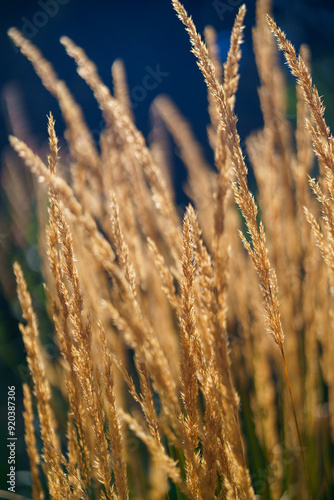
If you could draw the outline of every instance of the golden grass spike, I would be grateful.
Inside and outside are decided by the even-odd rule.
[[[32,402],[31,392],[27,384],[23,384],[24,400],[24,405],[25,411],[23,412],[25,427],[25,439],[30,463],[30,467],[32,479],[32,495],[34,500],[44,500],[45,496],[39,477],[39,470],[40,458],[37,450],[34,423],[34,416]]]
[[[103,357],[104,370],[103,373],[103,385],[105,394],[108,402],[107,409],[107,415],[109,423],[109,435],[110,447],[112,454],[112,467],[114,472],[115,482],[118,497],[122,500],[128,499],[127,475],[126,466],[124,455],[124,448],[123,437],[116,402],[114,390],[114,382],[112,370],[112,359],[111,354],[107,346],[105,331],[101,323],[99,323],[99,331]]]
[[[297,156],[300,167],[309,174],[313,164],[314,155],[312,150],[311,137],[307,134],[305,134],[305,128],[306,124],[310,119],[310,110],[303,98],[303,92],[300,86],[297,83],[297,127],[295,135],[296,139]],[[311,55],[309,47],[303,43],[300,48],[300,55],[309,69],[310,69],[310,63]],[[303,176],[303,179],[305,183],[305,176]]]
[[[56,168],[58,160],[58,154],[59,150],[58,143],[58,139],[55,132],[55,122],[53,118],[51,111],[48,117],[48,127],[49,143],[50,153],[51,153],[48,157],[48,161],[49,169],[52,174],[56,174]]]
[[[138,359],[140,358],[135,358],[135,363],[137,371],[139,378],[141,393],[141,406],[145,415],[151,435],[160,443],[161,439],[158,427],[158,418],[156,410],[154,404],[150,378],[149,373],[144,362]]]
[[[197,31],[193,21],[191,17],[189,17],[183,5],[177,0],[172,0],[172,4],[179,18],[184,25],[186,30],[189,34],[192,47],[192,51],[197,59],[197,64],[203,75],[209,90],[211,92],[217,106],[219,115],[221,120],[225,113],[226,101],[223,87],[216,78],[215,69],[214,65],[209,56],[208,50]]]
[[[267,21],[277,40],[279,48],[283,51],[287,62],[293,75],[297,78],[297,81],[302,91],[304,99],[309,108],[313,122],[306,121],[307,127],[311,135],[315,152],[319,160],[321,174],[325,178],[327,189],[332,197],[333,191],[334,158],[333,137],[324,117],[325,109],[316,87],[313,85],[311,75],[307,65],[300,55],[298,57],[292,44],[287,39],[284,32],[278,27],[272,19],[268,16]],[[311,187],[315,192],[320,203],[321,202],[326,228],[332,236],[333,234],[333,226],[332,222],[334,213],[332,208],[328,202],[319,185],[310,180]],[[330,254],[332,250],[325,250],[324,238],[320,236],[320,230],[315,221],[314,217],[310,215],[307,209],[307,217],[312,226],[313,232],[323,255],[328,264],[330,261]]]
[[[244,216],[251,238],[252,246],[240,232],[240,234],[246,249],[251,257],[258,273],[266,318],[267,328],[281,351],[285,372],[300,447],[302,451],[301,439],[292,395],[287,370],[284,351],[284,335],[281,323],[278,296],[278,287],[276,273],[271,267],[267,249],[264,228],[262,222],[258,227],[257,220],[257,208],[254,198],[249,190],[247,180],[247,170],[240,145],[240,140],[236,126],[236,118],[231,109],[226,103],[226,96],[224,90],[215,77],[214,67],[209,58],[207,49],[197,32],[193,22],[188,16],[182,4],[177,0],[172,0],[173,5],[190,36],[192,47],[192,51],[198,59],[198,63],[207,84],[214,96],[221,118],[223,126],[227,129],[228,147],[236,176],[236,182],[233,186],[236,200]],[[311,492],[304,454],[302,453],[303,464],[310,495]]]
[[[59,304],[56,301],[51,295],[48,289],[46,289],[48,295],[53,306],[53,319],[57,336],[60,344],[60,349],[69,368],[69,373],[65,373],[67,393],[72,413],[74,417],[78,433],[78,437],[72,447],[76,445],[76,459],[79,466],[80,474],[87,490],[90,488],[90,475],[91,475],[89,451],[86,438],[85,429],[85,423],[87,416],[84,409],[78,376],[75,369],[73,351],[73,340],[70,330],[69,321],[70,309],[69,311],[70,298],[68,290],[64,283],[64,279],[63,256],[58,249],[61,243],[58,228],[59,220],[63,221],[63,217],[59,202],[59,198],[51,186],[49,188],[49,201],[50,201],[48,226],[46,227],[47,247],[47,255],[51,272],[53,277],[56,296]],[[58,146],[58,141],[54,127],[55,123],[50,112],[48,127],[49,137],[49,141],[51,153],[48,158],[49,168],[50,172],[56,174]],[[81,484],[74,473],[73,478],[77,486]],[[69,441],[73,438],[70,434]]]
[[[185,343],[184,348],[187,350],[182,354],[190,356],[192,352],[196,357],[199,353],[198,335],[195,316],[195,275],[197,263],[194,249],[193,228],[191,222],[191,216],[194,212],[192,207],[188,205],[183,223],[183,245],[182,268],[183,274],[181,286],[181,313],[180,322],[182,333],[182,339]],[[195,392],[189,399],[194,402],[196,397],[197,389],[193,388]],[[195,341],[194,347],[190,349],[189,341]],[[197,407],[191,403],[189,407],[190,412],[192,407]]]
[[[10,28],[8,31],[8,35],[14,43],[28,59],[33,65],[37,75],[41,78],[43,84],[51,94],[55,95],[57,93],[57,89],[58,77],[52,66],[48,61],[44,59],[40,50],[35,47],[29,40],[24,37],[20,31],[16,28]]]
[[[74,422],[74,416],[71,411],[68,416],[67,437],[68,459],[67,469],[70,483],[73,490],[72,493],[73,497],[78,499],[84,498],[88,500],[89,498],[87,491],[89,491],[89,482],[87,479],[87,465],[83,462],[82,449]],[[70,401],[71,408],[76,408],[72,405],[72,401]]]
[[[68,379],[69,397],[77,423],[80,446],[77,450],[77,459],[81,466],[80,471],[84,478],[87,486],[88,455],[83,428],[82,402],[86,407],[86,412],[93,421],[93,428],[96,438],[98,450],[97,462],[100,481],[104,484],[108,498],[113,498],[113,489],[111,484],[111,475],[108,464],[108,444],[102,430],[104,426],[104,416],[100,398],[101,392],[97,375],[94,375],[94,364],[91,358],[90,333],[90,325],[82,320],[83,296],[76,267],[71,234],[68,225],[65,220],[56,195],[51,186],[50,191],[51,201],[49,235],[54,234],[55,242],[50,241],[50,257],[56,280],[57,294],[61,304],[62,319],[62,326],[64,333],[58,327],[58,333],[62,342],[63,350],[70,367],[70,375]],[[50,115],[49,124],[49,130],[51,153],[49,159],[50,171],[55,174],[57,148],[57,144],[52,117]],[[60,243],[62,252],[61,267],[57,265],[59,260],[51,254],[55,251],[55,243]],[[73,290],[71,296],[60,283],[64,273]],[[71,337],[69,334],[67,324],[67,317],[70,321],[72,326]],[[78,386],[78,379],[83,392],[84,401],[82,401]],[[94,392],[95,396],[88,404],[89,394]],[[80,362],[85,359],[85,368]],[[76,474],[72,474],[75,480],[77,486]],[[103,457],[103,465],[100,458]]]
[[[163,219],[158,229],[166,240],[176,262],[178,262],[181,249],[181,234],[178,214],[175,205],[169,195],[169,191],[166,187],[166,183],[158,168],[154,165],[151,153],[145,143],[145,139],[135,126],[127,114],[123,114],[123,108],[117,100],[112,97],[108,89],[101,81],[95,65],[89,60],[83,50],[77,46],[67,37],[62,37],[61,42],[65,47],[69,55],[74,58],[78,66],[78,72],[91,88],[107,122],[117,135],[122,145],[126,150],[131,159],[130,164],[134,163],[140,166],[139,176],[136,176],[139,183],[136,195],[142,192],[141,202],[145,208],[146,217],[149,221],[148,226],[156,227],[157,223],[153,217],[149,202],[152,198]],[[151,188],[152,195],[145,199],[145,179],[141,176],[144,169],[146,179]]]
[[[304,210],[307,220],[311,226],[313,235],[315,239],[316,243],[320,250],[322,256],[324,260],[330,269],[334,270],[334,247],[332,243],[327,241],[326,240],[319,224],[316,220],[312,213],[305,206]],[[327,229],[334,230],[333,221],[332,210],[329,204],[328,204],[326,196],[322,193],[320,188],[313,178],[310,182],[312,188],[317,195],[317,197],[321,203],[323,202],[322,208],[325,220],[325,225],[328,225]]]
[[[222,84],[223,82],[223,65],[222,65],[219,53],[219,48],[217,42],[217,33],[215,29],[211,26],[206,26],[204,30],[204,35],[206,44],[208,49],[208,53],[210,58],[213,63],[215,68],[215,72],[217,80]]]
[[[293,188],[291,167],[292,159],[291,132],[286,116],[286,101],[284,76],[278,62],[278,51],[264,17],[271,12],[271,2],[267,0],[258,0],[256,7],[256,25],[253,31],[253,37],[256,59],[261,85],[258,91],[264,120],[263,141],[261,154],[264,158],[263,162],[258,162],[254,164],[255,173],[258,178],[260,169],[267,171],[269,169],[271,182],[264,181],[260,189],[263,195],[270,198],[272,203],[268,203],[268,199],[264,200],[268,206],[269,214],[265,223],[272,224],[271,213],[277,210],[276,206],[281,206],[285,213],[285,224],[280,224],[277,231],[273,232],[273,246],[278,248],[277,260],[281,259],[286,260],[287,258],[297,260],[296,249],[298,245],[296,241],[296,234],[294,226],[295,209],[291,192]],[[280,242],[286,238],[286,234],[291,235],[291,246],[280,248]],[[287,272],[283,264],[282,269],[282,274]],[[265,167],[261,166],[264,161]],[[277,274],[280,275],[279,268]]]
[[[278,42],[278,46],[283,52],[292,74],[297,78],[298,83],[302,89],[304,98],[309,107],[314,125],[308,124],[311,131],[315,150],[321,165],[328,167],[334,174],[334,165],[333,142],[331,132],[325,120],[324,116],[325,108],[320,97],[317,89],[312,82],[312,78],[307,65],[299,54],[298,58],[295,49],[291,43],[287,39],[284,32],[277,26],[273,19],[267,16],[267,21]]]
[[[195,212],[190,205],[187,210],[191,228],[197,267],[196,276],[198,283],[197,300],[199,309],[196,320],[203,319],[204,326],[200,331],[203,350],[199,352],[197,374],[201,388],[205,396],[206,407],[204,416],[206,429],[211,429],[202,441],[204,459],[202,475],[203,488],[206,492],[211,491],[215,482],[215,462],[221,455],[225,456],[225,472],[223,480],[225,485],[226,492],[244,491],[246,498],[252,498],[253,494],[249,474],[245,462],[241,432],[238,416],[239,397],[233,384],[230,359],[228,349],[225,315],[220,313],[219,299],[215,292],[215,270],[208,252],[203,243]],[[210,435],[223,435],[222,448],[211,441]],[[211,411],[214,406],[219,409],[214,417]]]
[[[54,418],[50,403],[51,397],[51,390],[45,374],[45,369],[39,343],[39,335],[36,317],[32,307],[32,301],[20,266],[16,261],[14,264],[14,271],[16,278],[18,295],[22,310],[23,316],[27,323],[26,327],[20,324],[20,329],[26,349],[29,368],[32,375],[37,401],[37,406],[43,444],[43,456],[46,466],[46,474],[48,482],[48,487],[51,494],[55,499],[65,498],[70,500],[71,496],[68,480],[60,464],[58,451],[60,447],[57,436],[54,429]]]
[[[259,92],[261,107],[266,125],[279,136],[282,132],[279,128],[285,116],[286,99],[284,94],[285,86],[282,71],[278,63],[278,52],[272,37],[270,34],[270,30],[265,20],[267,15],[271,13],[272,9],[272,4],[271,0],[258,0],[256,3],[256,25],[253,29],[253,43],[257,67],[261,83]]]
[[[226,237],[224,242],[224,240],[228,195],[230,190],[231,170],[231,163],[228,154],[227,136],[228,130],[223,124],[221,119],[217,131],[217,137],[215,143],[215,165],[219,173],[214,198],[214,222],[213,251],[215,260],[216,274],[216,284],[221,311],[226,311],[227,271],[228,264],[227,245]],[[247,10],[243,4],[239,10],[235,20],[231,35],[230,48],[228,53],[227,60],[224,64],[223,94],[226,105],[232,110],[234,109],[235,95],[237,89],[239,77],[238,73],[239,69],[239,61],[241,57],[240,45],[243,40],[243,21]],[[221,318],[221,323],[225,322],[225,318]]]
[[[176,294],[173,275],[167,266],[164,260],[163,256],[158,250],[156,245],[152,239],[148,239],[148,247],[151,252],[153,256],[156,267],[162,281],[163,285],[163,289],[165,293],[172,308],[178,313],[180,313],[179,308],[179,300]]]
[[[195,271],[194,252],[189,217],[187,214],[184,219],[183,234],[184,234],[183,247],[182,267],[183,271],[181,303],[180,331],[181,335],[181,350],[182,354],[181,369],[181,377],[182,397],[186,413],[183,419],[184,431],[188,437],[194,456],[198,443],[199,417],[197,405],[198,392],[197,373],[198,368],[197,361],[201,356],[197,327],[195,322],[194,305],[194,275]],[[192,458],[188,456],[186,451],[187,471],[187,485],[196,498],[200,493],[200,485],[197,468],[193,467]]]
[[[99,76],[95,64],[89,60],[85,52],[67,37],[62,37],[61,42],[65,47],[68,55],[74,59],[78,66],[78,73],[86,82],[92,90],[108,127],[107,138],[117,145],[116,149],[119,160],[123,165],[131,179],[133,200],[137,211],[137,216],[142,226],[145,233],[153,238],[157,239],[157,233],[156,222],[152,216],[152,211],[153,204],[146,185],[142,167],[138,168],[138,159],[142,157],[144,151],[146,156],[150,156],[147,148],[144,148],[145,141],[142,135],[135,127],[128,114],[124,113],[123,106],[111,94],[108,88],[104,85]],[[146,160],[142,162],[145,164]]]
[[[300,309],[301,297],[300,269],[302,265],[303,250],[300,245],[300,225],[296,223],[297,211],[301,211],[294,200],[295,180],[293,166],[296,162],[292,149],[290,125],[287,119],[286,98],[286,87],[278,56],[278,50],[265,19],[267,14],[271,12],[271,1],[259,0],[257,4],[256,25],[253,31],[253,36],[256,59],[261,85],[258,90],[264,121],[264,129],[250,140],[247,145],[252,149],[252,163],[259,190],[259,205],[263,213],[263,222],[268,229],[267,234],[271,262],[277,274],[280,285],[280,308],[282,323],[286,338],[284,348],[291,378],[294,382],[294,397],[300,428],[304,431],[304,396],[301,354],[302,344],[300,335],[294,320],[296,311]],[[296,442],[295,428],[289,422],[288,413],[285,411],[285,437],[288,442]],[[285,405],[290,406],[288,391],[285,395]],[[289,245],[283,243],[289,238]]]
[[[96,249],[102,254],[104,259],[108,262],[114,261],[114,254],[109,244],[106,239],[102,237],[91,215],[83,210],[82,206],[75,197],[73,192],[69,185],[62,178],[51,173],[38,156],[33,153],[25,143],[14,137],[10,137],[10,141],[13,147],[25,163],[38,178],[40,182],[48,182],[64,203],[79,224],[81,224],[88,233],[95,244]]]
[[[230,40],[230,47],[226,61],[224,64],[224,74],[223,85],[227,102],[232,109],[234,108],[235,96],[237,89],[240,76],[238,73],[239,69],[239,62],[241,58],[241,53],[240,46],[243,42],[243,32],[244,28],[243,23],[246,12],[246,7],[243,3],[240,8],[235,19]]]
[[[113,83],[114,95],[117,100],[121,103],[131,119],[134,121],[134,118],[131,106],[131,102],[129,93],[124,62],[120,59],[116,59],[112,66],[112,71]]]
[[[71,147],[71,152],[79,163],[82,162],[93,171],[98,180],[100,180],[98,154],[89,130],[85,123],[81,109],[74,100],[64,82],[59,80],[51,64],[46,60],[38,49],[27,39],[22,34],[17,28],[12,28],[7,32],[14,43],[28,59],[32,64],[37,74],[46,88],[58,101],[69,132],[68,140]]]
[[[243,32],[244,28],[243,23],[246,12],[246,6],[242,5],[239,10],[234,22],[230,40],[230,47],[226,61],[224,64],[224,73],[223,86],[225,98],[225,102],[233,111],[235,100],[235,95],[237,90],[239,78],[239,62],[241,58],[241,53],[240,46],[243,42]],[[227,191],[228,177],[228,167],[227,162],[228,158],[227,151],[227,139],[226,135],[227,131],[221,121],[217,130],[217,138],[215,152],[215,164],[220,176],[217,189],[216,198],[215,225],[215,238],[219,238],[224,226],[224,222],[221,222],[221,231],[219,228],[219,220],[224,221],[223,209],[218,207],[224,203],[224,199]]]
[[[119,209],[116,199],[115,194],[111,192],[110,199],[111,197],[110,204],[111,228],[112,242],[114,245],[116,255],[119,261],[120,267],[123,271],[128,282],[132,290],[133,295],[136,299],[136,277],[133,265],[129,258],[129,248],[125,240],[123,232],[120,224],[120,220]]]
[[[223,68],[222,63],[219,56],[219,50],[217,42],[217,34],[215,30],[212,26],[207,26],[204,31],[204,35],[206,44],[208,49],[208,54],[214,65],[215,69],[215,74],[218,81],[222,84],[223,80]],[[212,95],[208,90],[208,102],[209,104],[208,109],[210,117],[211,124],[208,128],[208,136],[211,147],[215,150],[215,144],[216,138],[219,122],[219,115]]]
[[[63,262],[63,266],[67,279],[71,286],[71,291],[69,305],[69,317],[72,327],[73,345],[72,349],[74,366],[78,376],[82,390],[87,413],[91,419],[96,445],[95,461],[94,466],[96,467],[99,481],[103,484],[108,499],[112,499],[113,495],[112,476],[110,466],[110,458],[108,442],[104,431],[105,419],[105,414],[102,403],[102,393],[100,376],[95,365],[92,354],[91,341],[92,333],[89,319],[83,319],[83,295],[80,284],[78,273],[76,268],[71,233],[62,213],[60,211],[57,222],[59,237],[62,246]]]
[[[68,449],[68,463],[66,463],[69,480],[72,488],[72,498],[76,500],[80,500],[82,499],[89,500],[89,497],[87,493],[87,488],[86,484],[82,480],[82,471],[84,467],[81,461],[81,457],[80,446],[77,437],[76,429],[75,428],[73,415],[69,412],[68,419],[67,435]]]

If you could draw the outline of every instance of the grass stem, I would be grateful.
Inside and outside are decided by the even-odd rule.
[[[293,412],[295,424],[297,432],[299,445],[302,457],[303,465],[310,497],[311,500],[312,500],[312,493],[310,483],[309,476],[306,464],[305,456],[303,450],[301,438],[295,408],[294,401],[290,384],[287,367],[286,361],[285,354],[283,349],[281,349],[286,379],[290,397],[291,404]]]

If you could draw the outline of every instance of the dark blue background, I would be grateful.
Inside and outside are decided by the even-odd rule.
[[[155,90],[150,91],[145,99],[136,106],[135,113],[138,126],[147,135],[149,128],[148,109],[155,96],[160,93],[166,93],[173,97],[183,113],[189,118],[199,139],[205,143],[205,129],[208,121],[205,85],[196,65],[194,56],[190,54],[188,37],[181,23],[176,17],[169,0],[142,1],[118,0],[107,1],[77,0],[63,0],[66,5],[59,5],[59,12],[49,19],[45,26],[38,28],[32,40],[52,62],[59,76],[66,81],[83,108],[91,130],[100,128],[101,117],[90,91],[76,73],[73,61],[69,59],[58,39],[63,35],[67,35],[84,48],[89,56],[94,60],[105,83],[111,85],[110,67],[115,58],[121,57],[126,64],[130,89],[141,84],[146,72],[146,65],[155,68],[158,63],[162,71],[170,73]],[[44,10],[38,1],[22,3],[13,1],[2,4],[1,28],[1,66],[0,89],[8,82],[17,82],[20,87],[31,125],[31,132],[44,142],[46,135],[46,115],[51,109],[57,119],[57,131],[61,136],[62,124],[56,102],[42,86],[30,65],[21,54],[14,49],[6,34],[7,29],[12,26],[31,31],[33,25],[42,19],[35,14]],[[315,63],[315,79],[321,94],[326,94],[326,103],[331,108],[332,98],[331,92],[334,87],[333,62],[334,1],[292,1],[276,0],[274,12],[277,21],[297,47],[304,41],[310,45]],[[261,124],[256,87],[258,83],[251,44],[251,28],[254,23],[254,0],[247,3],[245,40],[241,68],[241,77],[236,109],[239,117],[239,127],[242,137]],[[222,21],[214,7],[224,2],[189,0],[183,3],[192,15],[200,33],[208,23],[213,25],[219,34],[221,52],[224,59],[228,48],[230,31],[237,9],[227,10]],[[3,116],[1,120],[1,146],[7,142],[7,133]],[[241,5],[237,0],[226,0],[226,4]],[[332,119],[331,109],[328,121]]]

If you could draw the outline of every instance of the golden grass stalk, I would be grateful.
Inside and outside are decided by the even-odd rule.
[[[101,323],[99,324],[100,334],[100,338],[102,350],[104,367],[103,378],[103,384],[106,398],[108,402],[106,415],[107,414],[109,425],[109,431],[108,435],[112,454],[112,463],[115,479],[116,490],[120,499],[128,499],[128,491],[126,465],[124,457],[124,448],[122,432],[116,402],[112,369],[112,358],[107,346],[106,338],[104,329]]]
[[[89,212],[84,211],[82,206],[75,197],[72,190],[65,180],[49,171],[40,158],[32,152],[30,148],[25,143],[14,137],[10,137],[10,141],[13,147],[26,164],[38,177],[40,182],[49,182],[53,189],[59,196],[75,218],[84,228],[90,235],[94,243],[94,247],[99,249],[104,259],[108,262],[114,261],[114,254],[109,244],[101,235],[96,226],[96,224]]]
[[[297,78],[298,83],[302,90],[305,101],[308,104],[314,124],[309,126],[309,129],[313,138],[315,151],[322,165],[326,165],[330,170],[334,172],[334,163],[332,151],[331,131],[327,125],[324,116],[325,109],[316,87],[313,85],[311,76],[307,65],[301,56],[297,56],[295,49],[291,43],[287,39],[284,32],[278,27],[273,20],[268,16],[267,18],[268,24],[277,39],[279,48],[284,52],[284,55],[293,75]],[[325,139],[322,142],[321,138]]]
[[[245,238],[241,235],[246,248],[252,259],[259,275],[261,286],[261,291],[265,307],[268,331],[283,352],[284,336],[281,325],[277,294],[277,280],[275,272],[271,268],[266,247],[264,228],[262,224],[258,228],[257,221],[257,207],[253,196],[249,190],[247,182],[247,169],[240,146],[240,139],[236,127],[236,118],[233,114],[231,108],[227,105],[225,91],[216,79],[213,65],[209,58],[207,49],[198,34],[192,21],[188,16],[183,6],[177,0],[173,0],[174,7],[190,35],[194,53],[198,60],[198,64],[209,88],[214,96],[220,113],[223,126],[227,129],[228,137],[228,146],[235,171],[237,181],[234,185],[234,189],[236,200],[244,216],[253,245],[253,249]]]
[[[71,146],[71,154],[74,161],[73,175],[77,194],[82,196],[84,188],[83,183],[88,173],[83,167],[89,170],[97,182],[97,189],[102,187],[100,172],[98,152],[97,151],[92,137],[86,124],[81,110],[73,98],[64,82],[59,80],[57,75],[52,66],[43,56],[39,50],[15,28],[11,28],[8,32],[8,34],[14,43],[32,64],[37,74],[45,87],[51,94],[57,98],[60,107],[67,127],[67,138]]]
[[[66,385],[71,411],[70,421],[75,417],[75,424],[69,422],[68,436],[71,467],[75,459],[75,466],[79,467],[80,478],[84,485],[83,491],[90,489],[90,454],[87,443],[87,438],[85,430],[85,423],[87,416],[83,403],[80,388],[80,382],[76,371],[72,336],[69,324],[70,310],[70,298],[68,290],[64,283],[64,271],[62,253],[58,251],[61,244],[58,226],[60,221],[64,221],[59,203],[59,198],[51,186],[49,192],[50,207],[49,212],[49,221],[46,229],[47,239],[47,254],[50,268],[53,278],[58,304],[47,288],[47,292],[53,307],[53,319],[61,350],[70,372],[66,374]],[[50,154],[47,158],[50,174],[56,174],[58,155],[58,141],[55,131],[55,123],[50,112],[48,120]],[[76,487],[81,486],[74,473],[73,480]]]
[[[330,269],[333,269],[333,256],[334,214],[332,205],[333,201],[333,174],[334,170],[333,151],[333,137],[324,117],[325,109],[317,89],[313,84],[307,61],[304,60],[301,54],[297,56],[296,51],[292,44],[287,39],[285,34],[281,29],[277,27],[274,21],[268,17],[267,21],[277,40],[279,48],[284,52],[284,55],[292,74],[296,77],[299,88],[312,120],[309,119],[307,113],[305,113],[305,124],[311,136],[314,151],[318,159],[320,169],[321,179],[319,183],[310,178],[309,183],[320,204],[326,237],[319,224],[307,205],[304,208],[305,216],[311,227],[314,238],[325,262]],[[333,405],[333,389],[332,378],[329,376],[330,395],[330,404]],[[307,162],[307,149],[304,148],[304,156]],[[333,432],[333,419],[332,421],[332,434]]]
[[[214,65],[216,77],[221,84],[223,80],[223,69],[219,55],[219,49],[217,43],[217,35],[213,27],[209,26],[205,28],[204,33],[205,40],[208,50],[209,56]],[[208,90],[208,110],[210,117],[210,124],[207,129],[209,142],[213,150],[215,149],[216,145],[217,133],[219,122],[219,115],[212,95]]]
[[[32,402],[31,392],[28,385],[24,383],[23,387],[24,395],[24,406],[25,410],[23,414],[25,425],[25,439],[30,463],[30,467],[33,485],[32,490],[33,500],[44,500],[45,496],[40,480],[39,473],[40,458],[37,450],[34,423],[34,416]]]
[[[284,351],[284,335],[281,323],[278,296],[278,287],[276,273],[272,268],[269,260],[264,228],[262,221],[258,227],[257,218],[258,210],[253,196],[248,188],[247,177],[247,169],[240,146],[240,140],[236,127],[236,118],[227,102],[225,90],[216,79],[213,65],[209,58],[208,51],[197,32],[192,21],[188,16],[182,4],[177,0],[172,0],[173,5],[190,36],[193,52],[198,60],[198,64],[204,76],[206,82],[215,99],[220,115],[223,127],[227,129],[228,145],[229,151],[236,175],[236,182],[233,186],[236,201],[245,219],[251,240],[252,246],[240,232],[240,235],[246,249],[252,259],[259,276],[260,286],[266,318],[266,327],[281,351],[293,413],[309,491],[311,496],[311,491],[301,439],[287,369]],[[323,125],[320,112],[318,117],[319,127]]]
[[[14,271],[16,278],[18,295],[22,310],[23,316],[27,323],[27,325],[20,324],[20,328],[26,348],[29,367],[32,374],[37,402],[37,406],[41,429],[41,433],[43,444],[43,453],[46,466],[46,474],[48,482],[48,487],[51,494],[55,499],[66,498],[70,499],[70,487],[66,476],[61,466],[60,459],[61,455],[59,451],[60,447],[58,437],[55,432],[54,425],[55,419],[50,404],[51,394],[50,387],[45,374],[45,369],[40,351],[38,327],[36,317],[32,307],[32,302],[20,265],[16,262],[14,265]]]
[[[180,323],[182,361],[181,368],[181,381],[182,397],[186,414],[181,420],[184,427],[184,432],[188,436],[191,447],[196,460],[195,452],[198,445],[198,433],[199,417],[197,405],[198,391],[197,376],[196,378],[198,361],[202,356],[194,314],[194,277],[195,267],[194,256],[189,217],[186,215],[183,228],[183,248],[182,267],[183,273],[180,311],[181,315],[179,319]],[[193,466],[191,458],[186,451],[187,471],[187,484],[194,497],[198,498],[200,491],[199,479],[197,469]]]
[[[168,220],[168,224],[164,224],[160,229],[162,232],[174,254],[174,259],[178,260],[177,248],[181,243],[180,233],[178,219],[173,202],[168,196],[169,192],[165,185],[164,177],[160,173],[156,165],[154,165],[151,154],[145,143],[143,136],[135,127],[129,116],[123,113],[123,109],[116,100],[112,98],[108,89],[101,81],[99,77],[95,66],[87,57],[83,50],[75,45],[68,37],[62,37],[61,42],[65,47],[69,55],[74,58],[78,66],[78,73],[88,84],[91,88],[98,103],[103,113],[107,124],[109,124],[115,129],[117,134],[126,147],[130,147],[130,156],[135,155],[136,158],[144,168],[146,178],[152,190],[152,198],[157,208],[161,214],[164,220]],[[145,197],[140,200],[146,208],[149,199]],[[144,194],[146,190],[143,184],[144,178],[138,187],[142,189]],[[147,217],[152,218],[151,213]]]
[[[123,61],[118,59],[113,62],[112,69],[113,84],[114,94],[115,98],[121,103],[126,111],[129,115],[132,120],[134,119],[131,107],[131,103],[129,93],[128,85],[127,83],[125,67]]]

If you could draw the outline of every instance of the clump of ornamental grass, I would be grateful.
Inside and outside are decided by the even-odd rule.
[[[66,127],[65,137],[70,151],[70,179],[63,161],[52,113],[48,117],[49,154],[45,162],[18,137],[10,137],[11,146],[38,180],[39,245],[48,311],[54,325],[54,341],[60,353],[54,364],[46,359],[33,304],[21,266],[14,264],[18,295],[25,323],[20,325],[33,385],[24,385],[26,443],[31,469],[33,499],[76,499],[252,499],[257,494],[266,499],[330,498],[334,482],[330,461],[334,436],[333,304],[334,236],[334,141],[325,120],[323,103],[311,81],[308,47],[300,48],[300,56],[271,18],[269,0],[257,0],[253,42],[260,81],[259,96],[265,125],[247,139],[247,151],[258,187],[256,199],[249,189],[246,164],[240,143],[234,107],[238,85],[245,6],[239,8],[232,31],[230,49],[223,65],[219,59],[215,31],[208,26],[202,39],[180,1],[171,1],[190,38],[191,47],[208,88],[209,115],[208,140],[214,152],[214,166],[208,165],[188,123],[168,97],[158,97],[153,103],[156,131],[149,146],[134,124],[123,62],[113,64],[113,93],[100,79],[95,65],[74,42],[65,36],[60,40],[94,95],[105,121],[98,148],[70,91],[38,49],[15,28],[8,30],[12,41],[30,61],[43,84],[58,101]],[[177,208],[160,120],[177,145],[188,172],[187,193],[191,201],[182,216]],[[294,132],[286,116],[286,90],[275,39],[297,81],[297,126]],[[64,422],[57,423],[54,392],[60,394],[67,412]],[[20,191],[11,177],[5,177],[8,199],[13,206]],[[319,168],[317,181],[310,177],[316,159]],[[40,431],[38,436],[33,422],[37,411]],[[328,404],[328,423],[322,416]]]

